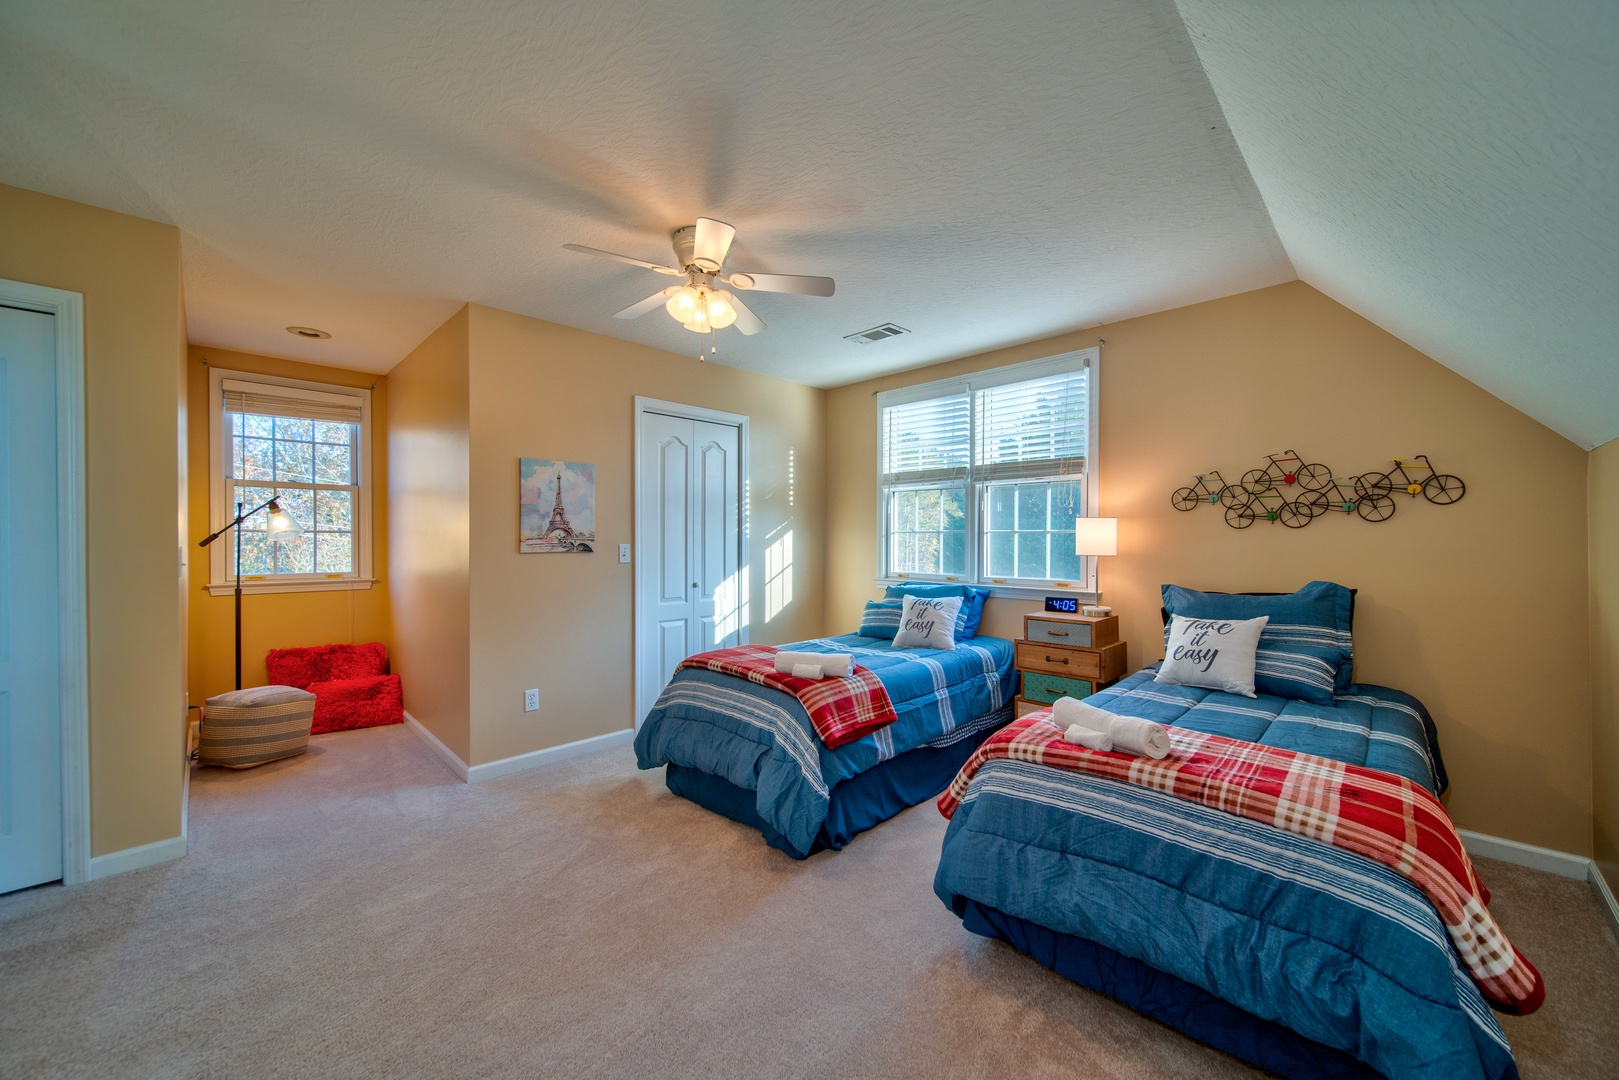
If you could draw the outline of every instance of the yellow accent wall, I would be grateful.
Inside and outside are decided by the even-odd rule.
[[[1590,451],[1588,468],[1589,516],[1590,636],[1593,675],[1593,736],[1594,856],[1611,889],[1619,891],[1619,439]]]
[[[91,855],[103,855],[180,835],[183,774],[183,630],[181,550],[185,531],[184,478],[178,429],[183,420],[184,347],[179,235],[176,228],[0,184],[0,277],[84,294],[86,389],[87,574],[90,732]]]
[[[817,634],[823,622],[823,391],[472,304],[390,373],[394,459],[394,619],[408,711],[470,765],[482,764],[627,728],[633,723],[633,566],[617,563],[617,545],[633,540],[634,399],[637,394],[750,416],[749,532],[751,640],[780,643]],[[595,464],[597,551],[589,554],[518,554],[518,461],[525,456]],[[795,531],[793,601],[772,616],[766,605],[765,548],[788,530]],[[446,633],[435,649],[410,647],[413,636],[434,633],[414,624],[430,613],[447,613],[446,624],[470,629]],[[440,531],[420,559],[406,557],[402,535],[431,515]],[[522,692],[538,686],[541,710],[523,713]],[[421,448],[407,463],[405,445],[413,439]],[[428,463],[430,443],[443,449]],[[789,459],[795,471],[789,503]],[[417,461],[432,479],[417,477]]]
[[[394,670],[401,674],[406,710],[464,762],[471,756],[470,674],[470,600],[468,348],[470,309],[463,306],[388,374],[390,392],[388,522]]]
[[[1119,612],[1133,668],[1162,657],[1159,585],[1167,581],[1215,591],[1288,591],[1316,578],[1357,587],[1357,679],[1401,688],[1421,698],[1435,715],[1452,784],[1447,805],[1461,827],[1586,855],[1592,847],[1591,664],[1587,627],[1586,452],[1300,281],[835,389],[828,393],[827,474],[833,477],[827,516],[827,633],[854,627],[865,600],[876,596],[875,392],[1093,346],[1102,337],[1099,450],[1101,514],[1119,518],[1119,556],[1101,562],[1103,599]],[[1230,530],[1211,506],[1177,513],[1168,497],[1194,474],[1219,468],[1229,480],[1289,447],[1346,475],[1388,468],[1387,459],[1424,453],[1469,484],[1464,500],[1442,507],[1401,495],[1393,518],[1376,524],[1332,514],[1299,531],[1261,522],[1244,531]],[[1036,602],[990,600],[984,632],[1012,637]]]
[[[387,379],[380,375],[194,345],[189,347],[187,368],[188,410],[187,434],[189,514],[192,525],[188,551],[195,572],[189,598],[189,690],[193,705],[234,688],[234,603],[231,595],[214,596],[208,592],[209,552],[195,545],[211,531],[209,497],[212,483],[210,421],[216,406],[209,399],[209,367],[299,379],[346,387],[371,388],[371,487],[373,507],[373,575],[378,583],[367,589],[320,592],[293,592],[243,595],[243,686],[266,685],[265,655],[270,649],[339,643],[380,641],[389,645],[390,621],[387,581],[388,547]],[[228,533],[215,543],[230,544],[233,534]]]

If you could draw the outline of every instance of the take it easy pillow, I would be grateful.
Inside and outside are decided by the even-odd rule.
[[[1354,591],[1335,583],[1316,580],[1291,594],[1239,594],[1204,592],[1169,584],[1161,586],[1165,617],[1180,615],[1202,619],[1249,619],[1264,615],[1270,619],[1260,641],[1255,685],[1258,693],[1297,699],[1320,705],[1333,705],[1335,694],[1346,692],[1352,680],[1353,654],[1352,624]]]
[[[956,620],[964,600],[960,597],[927,597],[908,595],[903,598],[899,629],[894,638],[895,648],[926,648],[942,650],[954,650]]]
[[[940,583],[909,583],[886,586],[885,597],[889,599],[901,599],[908,595],[929,597],[956,596],[962,597],[964,601],[958,614],[955,636],[956,640],[966,640],[976,636],[981,622],[984,606],[990,591],[986,588]]]
[[[1248,620],[1197,619],[1172,615],[1165,660],[1154,677],[1156,682],[1218,690],[1251,698],[1256,697],[1255,676],[1259,641],[1269,619],[1264,616]]]
[[[890,640],[894,639],[899,629],[903,604],[901,600],[867,601],[858,632],[859,636]]]

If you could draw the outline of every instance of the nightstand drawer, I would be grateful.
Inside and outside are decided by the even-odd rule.
[[[1023,674],[1022,695],[1026,699],[1048,705],[1065,696],[1080,699],[1087,697],[1096,691],[1096,684],[1091,680],[1073,678],[1031,671]]]
[[[1014,718],[1020,718],[1029,713],[1038,710],[1050,708],[1050,704],[1031,701],[1021,696],[1014,698]]]
[[[1024,636],[1027,641],[1067,645],[1084,648],[1100,648],[1119,641],[1118,618],[1114,616],[1098,618],[1028,615],[1025,617]]]
[[[1024,641],[1016,645],[1015,666],[1025,672],[1041,672],[1073,678],[1103,681],[1109,681],[1122,677],[1127,666],[1127,645],[1121,641],[1096,650]]]

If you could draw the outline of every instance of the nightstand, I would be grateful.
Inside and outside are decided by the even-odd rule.
[[[1033,613],[1025,616],[1024,637],[1015,641],[1015,665],[1021,676],[1021,695],[1015,700],[1015,716],[1050,706],[1058,697],[1084,698],[1116,682],[1128,672],[1127,644],[1119,640],[1118,616],[1092,617],[1051,613]]]

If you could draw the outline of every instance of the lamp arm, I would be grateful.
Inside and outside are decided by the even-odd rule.
[[[230,529],[277,500],[280,496],[275,496],[254,508],[239,514],[232,520],[213,533],[198,542],[198,547],[206,547],[218,539]]]

